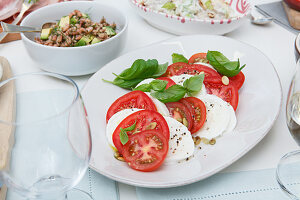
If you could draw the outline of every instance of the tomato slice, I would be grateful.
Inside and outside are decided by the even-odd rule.
[[[182,99],[181,98],[180,102],[187,106],[191,106],[194,111],[192,116],[193,120],[193,126],[191,130],[190,131],[192,134],[196,132],[204,125],[206,118],[206,108],[204,103],[199,99],[195,97],[187,97]]]
[[[233,84],[225,85],[224,85],[219,77],[212,77],[208,78],[205,78],[203,83],[204,83],[207,93],[215,95],[219,97],[225,101],[229,103],[230,103],[234,110],[236,110],[238,105],[238,98],[239,100],[238,89]]]
[[[110,107],[107,112],[106,119],[106,123],[111,117],[111,116],[120,111],[126,109],[134,108],[138,108],[147,110],[151,110],[156,111],[157,109],[155,105],[148,95],[141,91],[132,91],[118,98]]]
[[[177,84],[171,79],[167,77],[160,77],[155,79],[163,80],[168,82],[166,88],[167,89],[173,85]]]
[[[165,159],[167,155],[169,147],[169,139],[164,137],[158,131],[152,130],[146,130],[133,135],[132,135],[127,143],[123,147],[123,155],[124,159],[128,164],[132,168],[136,170],[146,172],[153,171],[160,167]]]
[[[245,75],[241,72],[239,72],[236,76],[230,77],[229,78],[231,84],[235,85],[238,90],[241,88],[245,80]]]
[[[203,62],[208,63],[208,59],[207,61],[206,58],[207,53],[197,53],[193,55],[192,55],[188,61],[189,64],[193,64],[197,62]]]
[[[180,122],[188,128],[188,130],[191,130],[193,126],[193,121],[192,114],[189,108],[182,103],[180,102],[169,102],[165,104],[167,107],[173,118]]]
[[[185,68],[190,66],[189,64],[181,62],[176,62],[178,63],[173,63],[172,65],[168,66],[168,67],[164,75],[162,76],[167,77],[174,76],[180,69]]]
[[[188,65],[190,66],[181,69],[176,72],[175,75],[188,74],[192,75],[201,74],[199,73],[204,72],[205,76],[205,78],[214,77],[220,77],[221,79],[221,75],[218,72],[211,68],[207,66],[199,64],[194,64],[192,65]]]
[[[167,123],[163,116],[159,113],[154,111],[148,110],[142,110],[132,114],[127,117],[118,125],[113,134],[112,139],[113,137],[113,142],[118,151],[121,153],[123,152],[123,146],[120,140],[120,128],[124,129],[131,126],[135,123],[136,123],[135,129],[131,131],[128,131],[127,134],[129,138],[133,135],[139,132],[146,130],[152,129],[156,131],[161,133],[165,138],[169,139],[169,128]]]

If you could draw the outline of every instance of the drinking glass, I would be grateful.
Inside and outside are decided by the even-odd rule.
[[[277,181],[282,190],[292,199],[299,200],[300,198],[300,149],[292,152],[288,153],[281,158],[277,167],[276,173]],[[286,109],[286,122],[290,133],[299,146],[300,144],[300,60],[298,60],[296,67],[296,71],[290,84],[287,100]]]
[[[11,149],[7,151],[0,145],[0,156],[2,156],[2,166],[4,158],[8,160],[1,169],[1,157],[0,160],[0,179],[13,191],[28,199],[57,200],[64,200],[68,198],[68,193],[82,178],[87,170],[91,154],[91,137],[85,108],[76,83],[68,77],[52,73],[40,72],[15,76],[0,83],[0,107],[8,108],[0,111],[0,139],[2,138],[1,144],[5,144],[5,140],[11,144]],[[5,97],[9,97],[9,101],[2,102]],[[91,199],[87,194],[85,199]],[[6,102],[7,106],[3,106]]]

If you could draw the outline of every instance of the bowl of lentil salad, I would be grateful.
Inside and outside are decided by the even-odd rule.
[[[40,27],[47,22],[56,22],[47,30],[42,30],[42,33],[25,33],[21,34],[22,40],[30,56],[39,66],[43,70],[71,76],[76,76],[94,73],[107,63],[118,56],[125,44],[127,32],[128,21],[126,16],[123,12],[116,8],[99,2],[85,1],[71,1],[50,5],[39,9],[26,16],[20,25],[27,26]]]

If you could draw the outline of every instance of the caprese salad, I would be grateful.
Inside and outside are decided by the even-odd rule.
[[[141,171],[152,171],[157,169],[165,162],[178,162],[189,159],[194,153],[196,148],[202,140],[205,144],[215,144],[217,138],[224,134],[232,132],[237,123],[235,112],[237,108],[239,96],[238,91],[243,85],[245,77],[241,71],[246,65],[241,66],[239,61],[231,61],[218,51],[209,51],[205,53],[198,53],[191,56],[189,60],[182,55],[174,53],[172,57],[173,64],[160,64],[154,59],[145,60],[139,59],[134,62],[131,67],[126,69],[112,81],[105,81],[131,91],[115,100],[109,108],[106,114],[106,134],[109,145],[114,149],[116,159],[125,161],[131,168]]]

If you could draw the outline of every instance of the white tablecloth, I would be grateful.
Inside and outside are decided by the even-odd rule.
[[[233,172],[271,168],[275,168],[277,163],[281,156],[290,151],[297,149],[298,147],[289,134],[285,121],[285,103],[289,85],[292,76],[295,68],[294,47],[294,42],[296,35],[279,26],[274,23],[266,26],[260,26],[254,25],[249,22],[233,32],[225,35],[227,36],[255,46],[270,58],[274,65],[279,75],[283,90],[283,103],[279,117],[275,124],[267,136],[254,148],[242,158],[224,171]],[[127,13],[129,20],[128,40],[125,48],[122,53],[125,53],[138,48],[175,36],[161,31],[152,27],[134,12],[130,7],[127,0],[95,0],[98,1],[105,1],[109,4],[112,4],[121,8]],[[0,56],[4,56],[9,60],[14,74],[18,74],[30,72],[39,71],[38,65],[33,62],[27,53],[21,40],[4,44],[0,44]],[[119,184],[120,200],[136,200],[135,188],[124,184]],[[82,87],[86,83],[90,76],[85,76],[81,77],[73,77],[77,84]],[[272,2],[272,0],[251,0],[252,5],[257,4]]]

